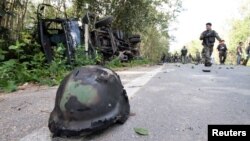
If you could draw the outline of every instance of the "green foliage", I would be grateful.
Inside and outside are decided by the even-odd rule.
[[[227,62],[231,64],[235,64],[236,62],[236,49],[238,45],[239,42],[243,42],[245,48],[247,47],[249,42],[250,42],[250,10],[249,5],[250,7],[250,1],[246,0],[244,0],[242,6],[240,10],[241,14],[241,18],[237,19],[234,19],[231,24],[231,29],[229,33],[229,55],[230,55],[227,60]],[[245,57],[247,56],[245,55],[244,55]]]
[[[115,58],[108,62],[105,66],[109,68],[113,68],[122,67],[123,65],[121,61],[118,57],[115,57]]]
[[[10,92],[16,89],[16,84],[30,80],[31,75],[30,74],[28,68],[27,70],[28,63],[26,62],[21,63],[17,60],[13,59],[9,59],[11,60],[5,61],[0,63],[0,77],[1,81],[0,84],[0,88],[8,92]]]
[[[149,61],[149,60],[142,58],[138,58],[140,59],[136,59],[132,60],[129,64],[130,64],[130,67],[138,66],[150,64],[154,64],[154,63]]]
[[[190,52],[192,56],[195,56],[197,51],[202,52],[202,48],[203,48],[201,44],[201,41],[199,40],[195,40],[191,41],[191,42],[187,44],[188,52],[189,54]]]
[[[182,3],[180,0],[175,0],[171,1],[167,0],[156,0],[152,1],[146,0],[106,0],[102,1],[96,0],[76,0],[74,3],[78,10],[83,10],[83,6],[88,3],[90,5],[88,10],[97,14],[102,15],[113,15],[115,20],[113,24],[114,27],[130,33],[146,31],[146,28],[152,26],[156,26],[162,30],[168,29],[168,25],[169,21],[175,18],[178,12],[180,12]]]
[[[78,66],[91,65],[96,64],[97,61],[101,61],[99,60],[101,59],[99,55],[93,56],[95,57],[87,55],[85,52],[85,48],[80,46],[80,47],[77,48],[75,52],[75,55],[74,66]]]
[[[9,93],[10,92],[16,91],[17,89],[17,87],[14,81],[2,81],[4,82],[0,82],[0,87],[1,85],[2,90]]]
[[[16,40],[16,43],[10,46],[8,51],[4,51],[0,49],[0,79],[3,81],[0,81],[0,91],[11,92],[17,90],[17,86],[23,84],[27,82],[31,82],[36,83],[43,85],[47,85],[51,86],[58,85],[67,73],[76,67],[87,65],[94,65],[102,60],[102,56],[97,53],[94,57],[85,55],[84,47],[78,47],[75,52],[75,59],[72,65],[67,64],[67,60],[64,56],[65,51],[65,47],[61,44],[56,47],[54,53],[55,57],[53,61],[49,64],[46,63],[44,54],[40,51],[36,52],[34,55],[30,55],[24,54],[24,48],[26,48],[25,43],[20,42]],[[125,67],[123,66],[131,67],[150,63],[150,61],[143,59],[132,60],[131,62],[126,63],[122,63],[118,57],[117,57],[112,60],[105,65],[110,68]],[[11,51],[16,58],[16,59],[5,60],[5,55]],[[40,47],[35,44],[33,49],[34,51]]]
[[[55,58],[50,64],[47,64],[44,55],[41,51],[40,45],[35,41],[37,38],[37,31],[32,28],[36,28],[36,8],[35,4],[28,0],[18,0],[10,2],[12,0],[4,0],[0,2],[0,80],[0,91],[10,92],[16,90],[18,85],[20,85],[26,82],[31,82],[53,86],[58,84],[65,75],[67,73],[74,68],[79,66],[97,64],[102,64],[103,57],[98,52],[93,56],[86,55],[83,47],[79,47],[75,52],[75,57],[73,62],[70,66],[66,61],[64,48],[61,44],[56,47],[54,52]],[[54,18],[57,17],[63,17],[66,12],[69,17],[74,16],[81,17],[88,11],[89,11],[102,16],[111,15],[114,17],[113,28],[120,29],[127,32],[126,36],[137,33],[142,35],[141,53],[144,59],[131,61],[126,63],[122,62],[116,57],[105,65],[112,68],[127,66],[129,67],[139,65],[147,64],[160,61],[162,55],[167,53],[169,44],[168,25],[174,19],[181,8],[181,0],[175,0],[171,1],[165,0],[157,0],[153,1],[143,0],[106,0],[102,1],[98,0],[79,0],[73,1],[72,7],[62,8],[65,4],[66,1],[54,0],[53,4],[57,10],[56,12],[50,8],[46,8],[45,11],[46,17]],[[45,0],[44,3],[52,4],[53,1]],[[84,8],[86,3],[90,4],[88,9]]]
[[[0,48],[0,61],[3,61],[5,58],[5,54],[8,52],[6,51],[5,51]]]
[[[44,55],[41,51],[33,55],[34,56],[30,55],[23,54],[24,51],[22,47],[26,44],[18,42],[17,40],[15,44],[10,46],[9,49],[13,54],[17,56],[17,59],[3,60],[0,63],[0,79],[5,81],[0,81],[0,91],[3,90],[6,92],[10,92],[16,90],[17,86],[26,82],[37,82],[41,84],[46,84],[51,86],[54,85],[59,84],[59,83],[64,75],[68,72],[66,63],[66,59],[63,58],[63,51],[61,47],[59,46],[55,52],[55,58],[52,62],[51,64],[46,64]],[[0,56],[2,56],[7,52],[0,51],[3,53]]]
[[[77,0],[73,3],[75,7],[76,13],[87,11],[83,8],[88,2],[89,8],[88,10],[99,15],[105,15],[103,16],[111,15],[114,17],[113,26],[116,29],[120,29],[127,32],[128,36],[135,33],[142,34],[144,39],[142,40],[143,46],[142,45],[143,56],[151,60],[156,62],[160,60],[163,53],[165,54],[168,50],[168,43],[170,38],[168,32],[169,23],[175,19],[177,15],[182,9],[182,0],[156,0],[152,1],[146,0],[106,0],[102,1],[96,0]],[[152,38],[153,34],[157,34],[157,38]],[[160,47],[159,43],[161,43],[165,47]],[[152,53],[148,52],[148,48]],[[152,31],[153,33],[149,33]]]
[[[245,42],[246,46],[248,43],[249,38],[250,40],[250,14],[249,17],[247,17],[242,20],[237,20],[233,22],[233,26],[230,34],[230,50],[234,52],[236,52],[236,47],[237,47],[239,42]]]
[[[112,69],[117,68],[126,67],[130,67],[141,66],[149,64],[154,64],[154,63],[144,58],[142,58],[134,59],[128,62],[123,62],[117,57],[115,57],[115,58],[105,64],[105,66]]]
[[[169,44],[167,38],[162,35],[156,28],[148,28],[148,30],[143,39],[142,47],[141,52],[144,57],[149,60],[153,62],[157,62],[161,61],[161,58],[163,54],[167,54],[169,46]]]
[[[137,134],[146,136],[150,134],[149,133],[148,129],[142,128],[134,128],[134,130]]]

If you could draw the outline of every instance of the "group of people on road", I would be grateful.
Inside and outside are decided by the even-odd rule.
[[[177,52],[169,57],[164,57],[166,62],[173,62],[171,63],[181,62],[184,64],[194,61],[196,62],[196,64],[204,63],[205,66],[208,67],[212,66],[212,61],[213,63],[211,56],[213,52],[213,49],[216,39],[219,41],[219,46],[218,44],[217,49],[219,53],[219,58],[220,64],[225,64],[226,58],[227,60],[227,55],[228,49],[226,43],[225,45],[225,40],[221,39],[217,32],[214,30],[212,30],[212,24],[210,23],[206,23],[206,30],[201,33],[200,38],[202,41],[203,48],[201,54],[198,50],[196,53],[195,58],[195,60],[190,53],[188,56],[188,50],[186,46],[184,46],[181,50],[181,55],[179,56]],[[246,48],[246,52],[247,56],[244,60],[242,56],[243,52],[243,42],[239,42],[239,44],[236,51],[237,53],[237,63],[238,65],[242,64],[243,65],[247,65],[248,61],[250,57],[250,41],[248,47]]]
[[[183,52],[182,50],[180,55],[176,52],[173,54],[168,54],[170,55],[163,57],[165,58],[161,60],[164,62],[173,63],[192,63],[194,60],[193,56],[189,53],[188,55],[188,51],[186,47],[184,48],[186,48]]]
[[[200,37],[200,40],[202,40],[203,49],[202,53],[205,61],[204,60],[204,64],[207,68],[208,67],[212,65],[211,58],[213,51],[214,44],[216,39],[220,42],[218,46],[217,45],[217,49],[219,53],[220,64],[224,64],[226,60],[227,56],[227,50],[228,50],[224,40],[223,41],[215,30],[212,30],[212,25],[211,23],[207,23],[206,26],[206,30],[203,32],[202,33]],[[247,63],[250,57],[250,43],[246,50],[247,58],[241,63],[242,62],[243,46],[243,42],[239,42],[239,44],[237,48],[237,62],[238,66],[240,64],[247,65]]]

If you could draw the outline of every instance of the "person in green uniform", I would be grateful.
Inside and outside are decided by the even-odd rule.
[[[210,67],[212,64],[211,60],[211,56],[213,52],[214,42],[215,44],[215,39],[216,39],[221,42],[222,40],[219,36],[217,32],[214,30],[212,30],[212,25],[211,23],[207,23],[206,26],[206,30],[202,32],[201,37],[200,35],[200,40],[202,40],[203,49],[204,53],[205,60],[204,64],[206,67]]]

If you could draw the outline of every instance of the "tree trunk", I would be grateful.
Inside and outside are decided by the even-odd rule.
[[[24,21],[26,16],[28,4],[29,0],[26,0],[23,14],[22,15],[21,26],[21,30],[25,29],[24,28]]]

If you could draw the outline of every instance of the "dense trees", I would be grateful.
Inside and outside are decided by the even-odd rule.
[[[61,11],[65,11],[69,17],[77,17],[81,18],[85,14],[87,10],[101,16],[112,15],[114,19],[113,27],[125,31],[130,34],[139,33],[146,39],[150,35],[152,30],[156,30],[157,34],[155,34],[165,38],[166,42],[164,42],[165,51],[167,51],[169,37],[168,34],[168,26],[171,21],[174,20],[177,15],[181,9],[181,0],[114,0],[42,0],[38,1],[26,0],[2,0],[0,3],[0,39],[4,39],[9,41],[14,40],[22,40],[21,37],[22,32],[32,29],[32,27],[35,27],[36,17],[36,12],[37,2],[41,2],[53,5],[57,10]],[[59,16],[55,11],[51,12],[51,16]],[[143,45],[147,45],[146,40],[143,40]],[[162,38],[157,38],[154,40],[162,40]],[[90,5],[87,9],[86,4]],[[156,49],[153,44],[151,47]],[[148,39],[147,42],[151,42]]]
[[[229,41],[230,41],[229,45],[230,49],[229,47],[232,56],[229,61],[235,63],[236,57],[236,49],[239,42],[243,42],[245,47],[247,47],[247,46],[250,41],[250,1],[245,0],[245,2],[242,6],[240,10],[241,14],[241,17],[237,19],[233,19],[232,22],[231,29],[229,33]]]
[[[0,3],[0,34],[3,39],[3,36],[7,36],[9,39],[14,39],[12,40],[18,39],[18,38],[20,34],[24,29],[25,21],[27,16],[28,10],[28,3],[31,1],[27,0],[2,0]],[[9,33],[8,36],[5,34],[8,33]],[[7,31],[11,31],[11,32],[7,32]]]
[[[6,81],[0,81],[0,91],[11,91],[16,90],[18,85],[22,84],[29,81],[52,85],[58,84],[67,71],[71,70],[73,66],[66,65],[61,52],[59,51],[63,48],[59,46],[54,50],[57,57],[49,65],[45,63],[44,55],[41,51],[39,45],[36,41],[37,36],[36,25],[37,20],[36,16],[37,12],[37,7],[39,3],[44,3],[52,5],[57,10],[48,9],[46,17],[76,17],[81,19],[87,11],[94,13],[100,17],[104,17],[111,14],[114,17],[113,28],[122,30],[129,34],[140,34],[142,38],[142,41],[140,49],[143,57],[150,61],[157,62],[161,59],[162,55],[168,51],[170,37],[168,36],[169,23],[173,21],[181,10],[181,0],[33,0],[1,0],[0,3],[0,79]],[[94,64],[95,60],[88,59],[80,55],[76,65]],[[117,64],[116,60],[110,63]]]
[[[73,2],[78,12],[72,12],[75,13],[79,13],[80,10],[84,11],[84,8],[87,3],[89,4],[89,11],[105,16],[106,15],[113,15],[115,20],[112,27],[120,29],[129,33],[133,34],[138,33],[143,36],[142,50],[142,54],[148,58],[155,61],[161,59],[162,52],[168,52],[169,40],[168,29],[169,23],[175,19],[177,15],[181,10],[181,0],[135,0],[91,0],[77,0]],[[152,31],[154,33],[152,36]],[[154,36],[154,38],[150,37]]]

